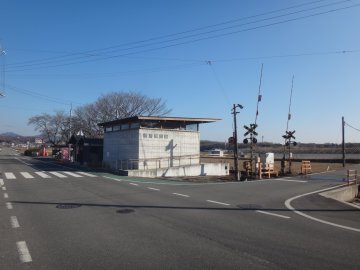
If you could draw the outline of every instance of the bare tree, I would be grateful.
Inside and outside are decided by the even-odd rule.
[[[69,139],[69,117],[63,112],[59,111],[54,114],[56,115],[51,115],[46,113],[39,115],[34,116],[29,119],[28,124],[30,125],[34,125],[35,129],[43,135],[47,141],[54,145],[56,145],[62,142],[67,142]]]
[[[171,110],[166,107],[166,103],[160,98],[150,98],[137,92],[113,92],[102,96],[94,103],[79,107],[75,109],[75,116],[77,124],[77,128],[82,130],[85,135],[96,137],[101,136],[103,132],[102,128],[99,128],[97,124],[100,123],[114,120],[118,118],[125,118],[138,115],[149,116],[161,116],[169,114]]]
[[[52,115],[46,113],[31,117],[28,122],[29,125],[34,125],[36,130],[40,132],[52,144],[64,143],[69,141],[70,129],[70,121],[71,119],[71,134],[77,134],[80,130],[88,137],[101,137],[103,133],[103,129],[98,126],[99,123],[110,121],[120,118],[125,118],[138,115],[149,116],[160,116],[167,115],[171,111],[166,107],[166,103],[160,98],[150,98],[137,92],[113,92],[100,97],[93,103],[75,108],[74,112],[74,116],[71,118],[61,110]]]

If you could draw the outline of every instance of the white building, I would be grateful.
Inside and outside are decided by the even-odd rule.
[[[209,174],[214,175],[228,175],[228,166],[200,164],[200,139],[199,124],[215,122],[221,119],[203,118],[159,117],[149,116],[135,116],[129,118],[121,119],[99,124],[104,127],[104,136],[103,163],[105,167],[126,172],[127,175],[150,176],[168,176],[193,175]],[[223,169],[214,169],[214,166],[219,166]],[[185,173],[179,173],[180,169]]]

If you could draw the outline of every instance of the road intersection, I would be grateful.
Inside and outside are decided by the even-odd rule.
[[[0,158],[0,179],[1,191],[0,204],[1,236],[0,254],[3,269],[341,269],[358,269],[358,251],[360,236],[360,210],[318,195],[318,191],[341,185],[344,172],[340,171],[311,175],[305,178],[299,177],[257,181],[217,183],[192,183],[175,180],[135,178],[119,176],[103,172],[89,171],[16,155],[9,149],[3,149]]]

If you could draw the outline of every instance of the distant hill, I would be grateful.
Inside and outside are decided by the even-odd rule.
[[[1,134],[0,135],[0,143],[4,142],[5,143],[14,143],[16,144],[21,143],[34,142],[35,140],[38,136],[23,136],[13,132],[6,132]]]
[[[24,137],[20,135],[13,132],[6,132],[1,134],[0,135],[2,137]]]

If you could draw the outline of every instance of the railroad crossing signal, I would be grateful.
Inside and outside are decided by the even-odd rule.
[[[250,139],[250,142],[254,144],[258,143],[257,142],[257,139],[254,137],[258,135],[258,133],[254,130],[256,129],[258,125],[256,124],[251,124],[248,126],[244,125],[244,127],[246,131],[244,134],[245,137],[249,135],[251,136],[249,138],[245,138],[243,141],[244,144],[248,144]]]
[[[282,136],[283,138],[287,140],[291,139],[295,139],[294,132],[295,134],[295,130],[293,131],[286,131],[286,134]]]
[[[257,136],[259,134],[254,130],[256,129],[258,125],[256,124],[250,124],[250,127],[249,127],[245,125],[244,126],[245,130],[246,128],[246,133],[245,131],[244,136],[246,136],[250,134],[251,135]]]

